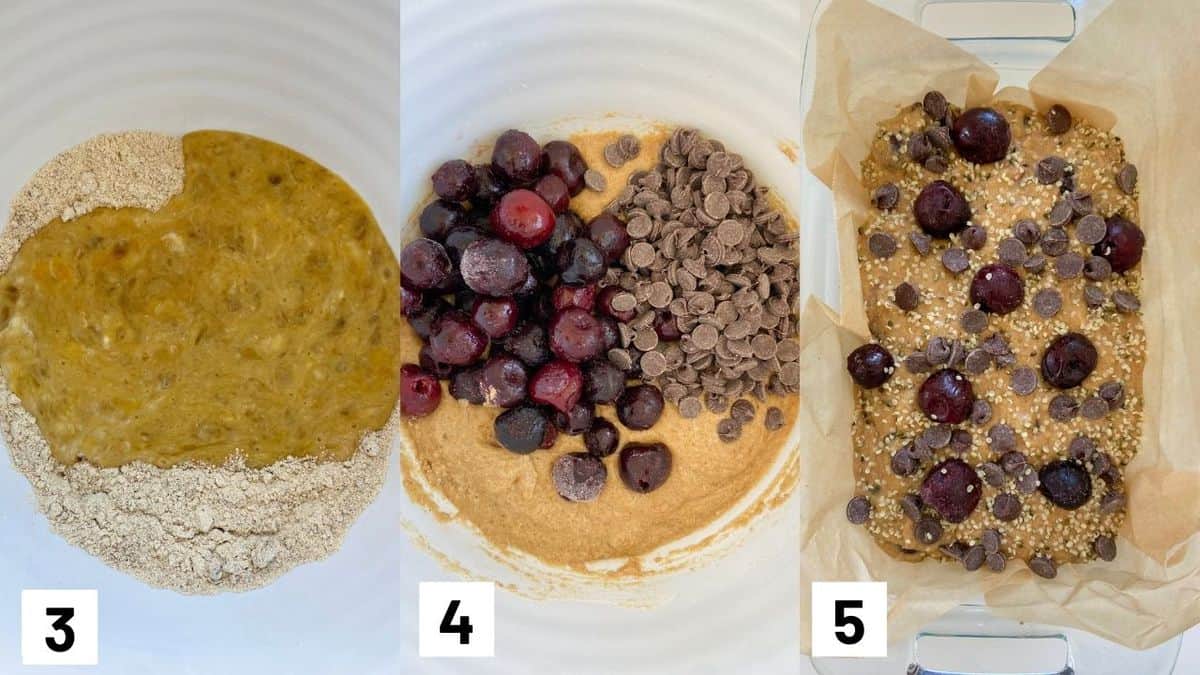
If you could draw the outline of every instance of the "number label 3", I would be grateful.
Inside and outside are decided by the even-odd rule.
[[[23,665],[98,665],[98,594],[96,590],[23,590],[21,596],[21,648]]]
[[[419,587],[419,653],[421,657],[490,657],[494,655],[495,627],[494,584],[487,582],[422,582]]]
[[[887,645],[887,591],[885,582],[813,582],[812,587],[812,656],[817,657],[885,657]]]

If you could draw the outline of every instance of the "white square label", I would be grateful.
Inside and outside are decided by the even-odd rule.
[[[887,582],[812,582],[811,629],[812,655],[816,657],[887,657]]]
[[[21,594],[21,649],[23,665],[98,665],[98,592],[94,590],[23,590]]]
[[[419,586],[419,656],[424,657],[494,657],[495,630],[494,613],[494,584],[490,582],[421,582]]]

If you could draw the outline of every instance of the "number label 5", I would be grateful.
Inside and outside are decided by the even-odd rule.
[[[887,645],[887,591],[885,582],[813,582],[812,587],[812,656],[817,657],[885,657]]]
[[[420,657],[489,657],[494,655],[495,629],[494,584],[487,582],[422,582],[419,587],[419,611],[418,622]]]
[[[23,665],[98,665],[98,594],[96,590],[23,590],[21,596],[21,648]]]

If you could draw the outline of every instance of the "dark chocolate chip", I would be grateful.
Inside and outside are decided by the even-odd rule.
[[[1057,275],[1063,279],[1073,279],[1078,277],[1082,274],[1085,262],[1083,257],[1079,253],[1072,251],[1068,251],[1055,259],[1055,270]]]
[[[887,183],[876,189],[872,200],[874,205],[877,209],[884,210],[892,209],[897,205],[900,194],[899,188],[894,183]]]
[[[964,331],[973,334],[978,334],[986,330],[988,323],[988,317],[986,313],[978,309],[969,309],[962,314],[961,321],[961,325]]]
[[[975,545],[968,549],[964,555],[962,561],[963,567],[968,571],[975,571],[982,567],[986,557],[986,553],[982,545]]]
[[[951,342],[946,338],[938,336],[930,339],[927,344],[925,352],[926,357],[931,364],[936,365],[945,365],[949,360],[952,347]]]
[[[924,132],[925,131],[918,131],[913,133],[910,137],[908,145],[908,153],[911,159],[917,163],[922,163],[931,155],[934,150],[933,146]]]
[[[997,553],[988,554],[986,561],[987,565],[991,571],[998,573],[1005,570],[1007,559],[1002,553],[997,552]]]
[[[998,246],[998,254],[1000,261],[1010,266],[1014,267],[1022,265],[1028,257],[1028,252],[1025,244],[1020,240],[1014,237],[1009,237],[1001,241]]]
[[[931,248],[932,237],[924,232],[913,231],[909,235],[909,240],[915,250],[922,256],[926,255],[930,252]]]
[[[1111,409],[1117,409],[1123,406],[1125,396],[1124,387],[1122,383],[1115,381],[1110,381],[1101,385],[1098,391],[1098,395],[1108,403]]]
[[[915,447],[912,443],[908,443],[895,452],[891,457],[890,467],[893,473],[899,476],[908,476],[913,474],[918,470],[920,463],[914,453]]]
[[[951,434],[949,449],[956,454],[961,455],[966,453],[971,449],[973,442],[973,437],[971,433],[964,429],[954,429]]]
[[[1001,541],[1001,533],[995,529],[987,529],[980,535],[980,543],[988,554],[1000,551]]]
[[[977,375],[984,373],[992,364],[992,356],[982,349],[975,349],[970,351],[967,355],[964,363],[964,367],[968,374]]]
[[[1070,204],[1074,214],[1078,217],[1086,216],[1092,213],[1094,209],[1093,199],[1090,193],[1085,191],[1074,190],[1067,195],[1067,200]]]
[[[726,418],[718,421],[717,430],[718,438],[723,442],[728,443],[732,443],[740,438],[742,427],[736,420],[730,418]]]
[[[987,231],[983,226],[973,225],[964,230],[961,236],[961,241],[964,247],[974,250],[978,250],[983,248],[987,241]]]
[[[1085,302],[1089,308],[1099,308],[1104,306],[1106,299],[1104,292],[1101,288],[1093,284],[1087,284],[1083,290],[1083,294]]]
[[[924,160],[923,165],[925,169],[933,173],[938,174],[944,173],[949,167],[949,163],[945,157],[940,153],[931,155]]]
[[[987,433],[988,442],[994,451],[999,452],[1007,452],[1016,449],[1016,435],[1012,427],[1004,423],[998,423],[990,428]]]
[[[1060,135],[1069,131],[1072,125],[1072,118],[1071,114],[1067,108],[1059,104],[1054,104],[1048,110],[1046,114],[1046,119],[1049,131],[1053,135]]]
[[[1122,290],[1118,290],[1113,293],[1112,297],[1117,310],[1122,313],[1135,313],[1141,309],[1141,301],[1134,294]]]
[[[972,423],[977,426],[981,426],[991,420],[992,412],[992,406],[986,400],[978,399],[973,404],[971,413],[969,418]]]
[[[1048,216],[1048,221],[1052,227],[1062,227],[1069,223],[1072,219],[1074,214],[1070,203],[1065,200],[1059,200],[1053,206]]]
[[[1062,305],[1062,298],[1060,292],[1053,288],[1045,288],[1040,290],[1034,295],[1033,302],[1033,306],[1036,313],[1043,318],[1049,319],[1057,315],[1061,309]]]
[[[900,507],[904,516],[915,523],[923,516],[922,511],[923,503],[919,495],[914,493],[909,493],[900,499]]]
[[[1013,229],[1013,234],[1018,240],[1027,245],[1033,245],[1041,238],[1041,229],[1035,221],[1030,219],[1021,219],[1014,224]]]
[[[1055,421],[1064,422],[1072,420],[1078,415],[1080,406],[1074,398],[1068,394],[1060,393],[1055,396],[1051,400],[1048,407],[1050,417]]]
[[[1070,243],[1069,236],[1066,230],[1060,227],[1052,227],[1045,233],[1040,242],[1042,250],[1047,256],[1054,257],[1061,256],[1068,252]]]
[[[1093,281],[1102,281],[1106,280],[1111,276],[1112,270],[1111,263],[1105,258],[1101,256],[1092,255],[1085,260],[1083,273],[1086,278]]]
[[[979,468],[983,475],[983,480],[989,485],[993,487],[1000,487],[1004,485],[1006,479],[1003,471],[997,463],[993,462],[986,462],[979,465]]]
[[[1124,510],[1126,503],[1125,495],[1120,492],[1112,491],[1106,493],[1101,499],[1099,507],[1100,512],[1107,515],[1111,515]]]
[[[943,252],[941,259],[943,266],[949,271],[954,274],[959,274],[970,268],[970,263],[966,251],[960,248],[952,247]]]
[[[1093,541],[1093,550],[1097,557],[1105,561],[1111,561],[1115,559],[1117,553],[1114,538],[1108,535],[1100,535]]]
[[[1041,253],[1034,253],[1027,258],[1023,265],[1026,270],[1032,273],[1041,273],[1045,268],[1047,259],[1045,255]]]
[[[1027,466],[1027,459],[1024,453],[1014,450],[1004,452],[1000,459],[1000,465],[1006,474],[1013,476],[1023,473]]]
[[[993,501],[992,510],[994,516],[999,520],[1005,522],[1009,522],[1018,518],[1022,511],[1022,504],[1019,497],[1010,493],[1001,493],[995,497]]]
[[[1035,174],[1039,183],[1043,185],[1048,185],[1056,183],[1062,179],[1067,162],[1062,157],[1051,155],[1039,161],[1036,167]]]
[[[1088,214],[1079,220],[1075,229],[1076,238],[1082,243],[1089,246],[1097,244],[1105,238],[1107,230],[1107,225],[1104,218],[1096,214]]]
[[[848,521],[854,524],[865,524],[871,515],[871,503],[866,497],[860,495],[853,498],[846,504],[846,516]]]
[[[915,538],[924,545],[931,545],[940,540],[943,535],[943,528],[939,521],[930,517],[923,517],[914,524],[913,533]]]
[[[936,90],[931,90],[923,96],[922,106],[926,114],[935,122],[939,122],[944,119],[949,109],[947,100],[943,94]]]
[[[1097,396],[1093,396],[1084,400],[1080,408],[1080,413],[1085,419],[1094,420],[1103,418],[1109,411],[1109,407],[1107,401]]]
[[[903,311],[912,311],[918,307],[920,299],[920,292],[914,285],[908,282],[903,282],[894,289],[894,300],[896,305]]]
[[[920,374],[930,372],[933,366],[930,363],[924,352],[915,352],[904,359],[904,365],[909,372],[915,374]]]
[[[1032,368],[1022,367],[1013,370],[1011,374],[1011,387],[1014,393],[1020,396],[1027,396],[1031,394],[1036,390],[1038,382],[1038,375]]]
[[[868,247],[870,251],[875,257],[884,259],[892,257],[897,252],[897,246],[894,238],[888,233],[877,232],[870,235],[868,242]]]
[[[1044,556],[1035,556],[1027,562],[1029,569],[1039,576],[1048,579],[1052,579],[1056,577],[1057,573],[1057,567],[1053,560]]]
[[[1116,178],[1116,182],[1120,190],[1126,194],[1130,195],[1134,194],[1137,185],[1138,173],[1136,166],[1130,163],[1125,163],[1118,172]]]
[[[1076,436],[1068,445],[1068,453],[1071,458],[1079,462],[1084,463],[1089,462],[1092,458],[1096,451],[1096,447],[1095,443],[1090,437],[1081,434]]]
[[[952,433],[952,429],[949,425],[943,424],[939,424],[925,430],[922,434],[922,438],[925,444],[934,449],[940,449],[946,447],[950,442]]]

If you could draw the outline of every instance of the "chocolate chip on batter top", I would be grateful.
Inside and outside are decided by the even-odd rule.
[[[626,189],[608,209],[626,220],[632,243],[621,261],[624,269],[612,270],[600,285],[621,287],[624,313],[631,317],[629,339],[623,330],[620,348],[629,354],[632,364],[642,363],[642,375],[683,394],[676,401],[688,400],[688,415],[702,413],[691,401],[703,399],[714,412],[736,399],[734,416],[721,422],[716,432],[721,440],[733,441],[749,421],[744,419],[749,396],[765,402],[769,396],[793,395],[799,386],[799,346],[796,337],[798,289],[796,232],[740,155],[693,129],[681,128],[674,131],[661,150],[659,163],[650,170],[633,174]],[[901,247],[890,233],[871,238],[870,255],[883,259],[894,256]],[[875,199],[879,209],[892,208],[894,194],[881,184]],[[777,414],[763,427],[773,432],[786,426]],[[651,373],[643,365],[648,356],[657,364]]]
[[[853,429],[856,483],[852,496],[868,502],[862,524],[884,548],[904,555],[956,561],[966,569],[1004,570],[1008,561],[1025,564],[1042,576],[1051,578],[1062,564],[1112,559],[1126,504],[1120,474],[1138,450],[1143,405],[1141,379],[1145,356],[1141,263],[1146,237],[1138,224],[1136,169],[1126,159],[1120,139],[1059,107],[1041,113],[1007,102],[963,111],[939,93],[933,91],[880,125],[861,168],[864,193],[874,198],[857,231],[859,271],[873,349],[901,364],[877,387],[856,386],[857,413]],[[1071,456],[1072,440],[1082,436],[1105,441],[1085,461]],[[945,183],[943,203],[917,200],[937,180]],[[943,171],[932,172],[925,161],[935,153],[946,161]],[[910,242],[879,255],[881,241]],[[913,494],[925,497],[923,510],[913,514]]]

